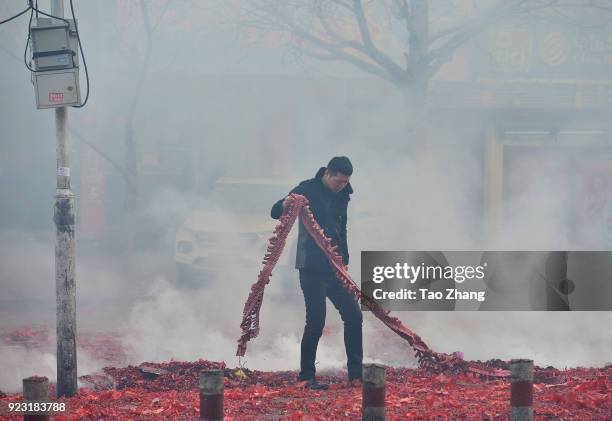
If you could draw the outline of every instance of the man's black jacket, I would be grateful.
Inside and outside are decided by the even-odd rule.
[[[317,222],[324,230],[327,237],[331,239],[333,244],[338,246],[337,251],[342,255],[344,264],[348,266],[349,258],[347,243],[347,207],[353,190],[350,183],[338,193],[334,193],[325,186],[322,179],[325,171],[325,166],[318,170],[314,178],[303,181],[290,192],[305,196],[309,201],[310,208]],[[324,253],[316,244],[300,221],[296,259],[296,269],[312,269],[322,271],[330,271],[331,267],[327,257]],[[274,204],[271,210],[271,218],[279,219],[283,211],[282,204],[284,198]]]

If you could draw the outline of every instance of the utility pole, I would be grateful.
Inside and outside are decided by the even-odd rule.
[[[76,290],[75,267],[75,203],[70,181],[70,156],[69,145],[68,112],[66,107],[55,108],[57,172],[57,186],[55,194],[54,219],[56,229],[55,252],[56,306],[57,364],[57,396],[75,396],[77,389],[76,321]],[[64,18],[64,0],[51,0],[51,14],[58,17]]]

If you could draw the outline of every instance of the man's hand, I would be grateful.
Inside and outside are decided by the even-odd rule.
[[[283,201],[282,205],[283,207],[283,211],[285,210],[289,202],[290,201],[289,196],[286,196],[284,200]]]

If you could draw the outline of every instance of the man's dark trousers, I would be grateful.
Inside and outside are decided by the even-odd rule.
[[[301,363],[300,380],[308,380],[315,377],[315,362],[317,346],[325,324],[326,310],[326,298],[327,296],[339,312],[344,324],[344,340],[347,358],[347,365],[349,378],[361,378],[362,374],[363,347],[362,342],[362,314],[357,301],[351,293],[344,289],[340,282],[332,272],[324,272],[308,269],[300,269],[300,285],[303,291],[306,309],[306,323],[301,344]]]

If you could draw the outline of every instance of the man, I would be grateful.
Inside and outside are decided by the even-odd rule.
[[[339,312],[344,324],[344,337],[349,381],[362,379],[362,314],[357,301],[352,294],[345,290],[333,272],[327,256],[316,244],[300,221],[296,259],[296,267],[299,271],[300,285],[304,296],[306,311],[306,321],[301,346],[300,380],[307,381],[306,385],[312,389],[327,389],[327,385],[316,380],[315,375],[315,363],[317,346],[325,324],[326,310],[326,298],[327,296]],[[347,243],[347,207],[353,190],[349,182],[353,169],[350,160],[346,157],[333,157],[327,166],[319,169],[314,178],[303,181],[290,192],[305,196],[309,201],[310,208],[316,220],[343,258],[343,263],[348,266],[349,258]],[[271,212],[272,218],[279,219],[286,203],[286,197],[273,205]]]

